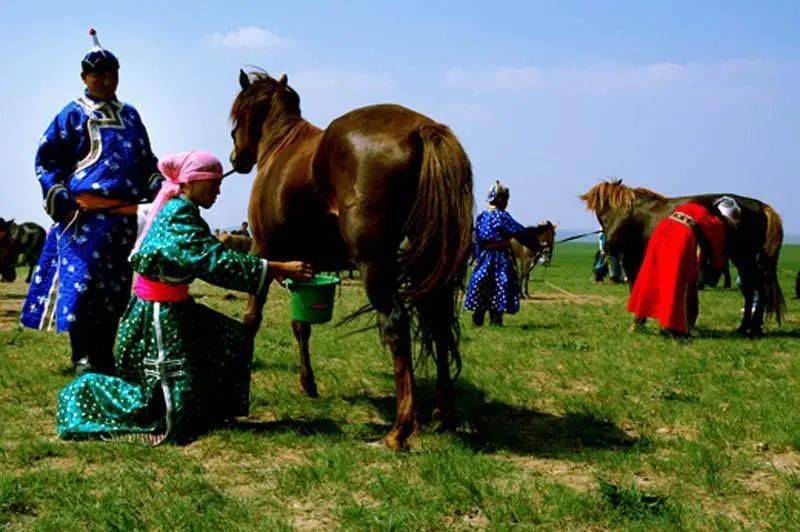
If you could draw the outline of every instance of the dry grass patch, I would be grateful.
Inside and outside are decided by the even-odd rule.
[[[528,456],[507,456],[499,458],[517,466],[527,473],[533,473],[558,483],[563,484],[577,491],[587,492],[597,488],[597,473],[595,469],[587,464],[552,458],[544,458]]]

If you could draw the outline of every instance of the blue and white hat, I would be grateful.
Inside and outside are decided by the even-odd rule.
[[[93,47],[84,57],[81,63],[82,73],[89,73],[113,70],[118,70],[120,67],[118,59],[110,51],[103,49],[98,40],[96,29],[92,28],[89,32],[93,40]]]
[[[501,197],[505,197],[507,199],[509,196],[509,189],[500,183],[498,179],[491,186],[487,194],[486,198],[488,203],[493,204],[495,200]]]

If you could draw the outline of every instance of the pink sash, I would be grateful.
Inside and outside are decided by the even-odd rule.
[[[134,283],[133,290],[135,294],[138,298],[146,301],[161,302],[180,302],[189,299],[188,288],[189,290],[189,284],[181,284],[175,285],[164,283],[149,279],[138,274]]]

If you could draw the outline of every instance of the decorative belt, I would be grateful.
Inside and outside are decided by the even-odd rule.
[[[697,223],[694,219],[687,215],[683,213],[679,212],[673,212],[669,217],[689,227],[694,231],[696,231],[699,229]]]
[[[82,210],[90,212],[108,212],[113,214],[130,215],[137,214],[138,204],[132,204],[127,201],[103,197],[88,193],[83,193],[75,196],[75,200]]]
[[[694,219],[684,213],[678,212],[673,212],[670,216],[670,218],[685,225],[691,229],[695,237],[697,243],[700,247],[704,256],[711,257],[712,248],[710,242],[700,227]]]
[[[189,284],[181,284],[175,285],[156,281],[137,274],[133,289],[134,293],[138,298],[146,301],[161,302],[180,302],[189,299],[188,288],[189,290]]]

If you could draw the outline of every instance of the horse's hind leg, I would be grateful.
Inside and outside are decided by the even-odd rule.
[[[747,264],[739,269],[741,284],[741,291],[744,298],[744,306],[742,320],[737,332],[740,334],[749,334],[751,329],[753,304],[756,281],[755,283],[756,271],[755,266]]]
[[[292,329],[299,346],[300,362],[300,386],[302,393],[315,399],[318,395],[315,378],[311,364],[310,357],[309,342],[311,334],[311,324],[292,320]]]
[[[765,263],[766,259],[762,251],[759,255],[757,262],[755,289],[757,298],[755,302],[755,308],[752,315],[749,329],[748,336],[753,337],[759,337],[763,335],[763,326],[765,310],[768,302],[769,296],[767,275],[768,267]]]
[[[396,278],[394,266],[388,262],[361,262],[360,267],[369,300],[378,313],[378,318],[383,340],[392,353],[397,411],[394,425],[383,441],[386,446],[394,450],[407,450],[407,441],[416,429],[416,391],[411,352],[410,318],[406,308],[396,291]]]
[[[421,302],[418,306],[421,326],[430,328],[434,346],[437,372],[436,387],[432,417],[439,431],[455,430],[457,426],[457,419],[454,406],[455,400],[455,392],[450,372],[452,355],[458,358],[458,348],[456,335],[451,320],[458,319],[453,294],[446,291],[432,296],[428,301]],[[460,367],[460,360],[457,360],[457,372]]]

